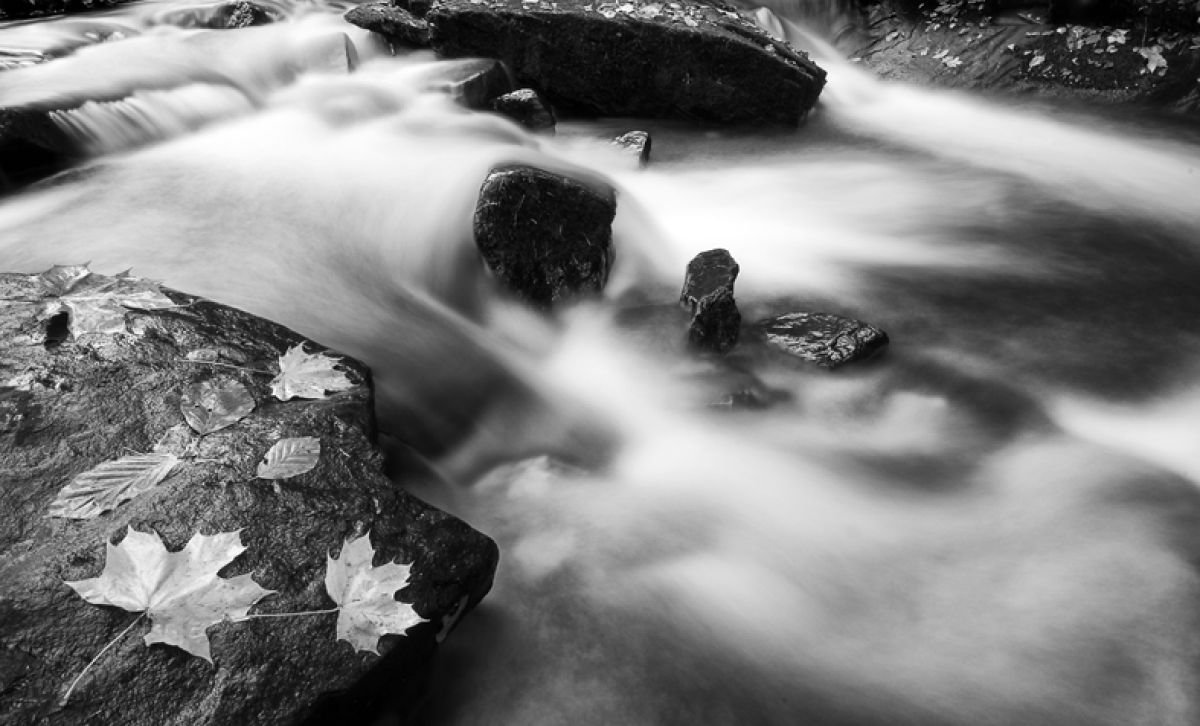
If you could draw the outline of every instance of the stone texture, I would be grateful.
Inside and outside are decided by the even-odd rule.
[[[574,0],[527,2],[520,0],[436,0],[428,14],[433,48],[445,57],[485,56],[502,60],[512,69],[519,84],[540,90],[558,109],[580,115],[661,117],[727,124],[798,124],[816,102],[826,74],[802,53],[773,38],[723,3],[686,0],[669,4],[638,1],[611,5]]]
[[[505,288],[538,307],[548,308],[559,302],[578,296],[599,293],[606,283],[613,258],[611,225],[616,211],[616,193],[610,188],[597,189],[573,179],[529,166],[517,165],[492,169],[482,186],[474,217],[475,240],[483,259]]]
[[[378,33],[394,43],[412,47],[425,47],[429,45],[429,28],[426,22],[409,11],[386,2],[364,3],[353,8],[343,16],[347,21],[359,27]]]
[[[321,400],[279,402],[270,396],[268,385],[280,354],[303,339],[283,327],[175,291],[164,291],[180,307],[125,313],[125,334],[71,336],[69,316],[52,313],[47,287],[38,276],[0,274],[0,475],[6,499],[0,510],[0,712],[3,723],[150,725],[364,723],[384,704],[404,715],[418,703],[438,641],[488,592],[498,555],[494,543],[464,523],[417,500],[383,476],[381,455],[372,441],[374,425],[369,373],[358,362],[342,359],[354,388]],[[389,561],[413,562],[412,583],[399,594],[430,622],[381,640],[382,658],[335,640],[335,614],[222,623],[208,629],[215,666],[171,646],[143,644],[144,621],[108,651],[89,672],[64,707],[54,703],[93,656],[138,616],[120,609],[88,604],[63,583],[99,575],[105,559],[105,543],[121,538],[129,527],[159,533],[170,550],[179,549],[194,534],[239,530],[247,550],[220,573],[226,577],[247,573],[276,594],[262,600],[254,612],[298,612],[332,607],[323,585],[326,554],[337,552],[345,539],[369,531],[379,564]],[[56,493],[77,474],[130,451],[149,452],[158,442],[193,451],[159,486],[92,520],[66,520],[44,516]],[[182,392],[191,384],[211,378],[237,380],[253,394],[258,408],[228,428],[197,438],[186,427],[179,408]],[[315,470],[273,484],[253,479],[257,461],[276,440],[297,436],[318,436],[323,450]]]
[[[517,90],[500,96],[492,101],[492,108],[497,112],[510,118],[531,130],[554,129],[556,122],[555,116],[549,107],[536,91],[527,88]]]
[[[9,19],[28,18],[96,10],[112,7],[126,0],[0,0],[0,20]]]
[[[638,159],[639,166],[644,166],[649,162],[652,143],[651,135],[647,131],[634,130],[622,134],[614,138],[612,143],[628,151]]]
[[[695,348],[723,354],[733,348],[739,337],[742,319],[734,298],[734,287],[740,268],[730,254],[725,249],[714,249],[699,254],[688,263],[679,303],[693,314],[688,329],[689,343]]]
[[[488,59],[477,59],[472,61],[463,61],[459,67],[454,70],[445,90],[463,105],[474,110],[491,110],[492,100],[514,90],[511,71],[500,62]]]
[[[879,353],[888,345],[889,340],[886,332],[866,323],[834,314],[822,313],[796,312],[775,317],[757,324],[759,331],[769,345],[796,357],[824,367],[835,368],[848,363],[868,358]]]

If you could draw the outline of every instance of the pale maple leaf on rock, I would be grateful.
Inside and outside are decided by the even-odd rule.
[[[237,531],[212,535],[195,534],[180,552],[169,552],[156,532],[138,532],[130,527],[119,546],[108,542],[105,566],[99,577],[65,583],[91,604],[115,606],[133,612],[145,612],[153,625],[144,638],[145,644],[162,643],[178,647],[191,654],[212,662],[207,628],[220,622],[245,620],[252,606],[273,591],[262,588],[249,574],[228,578],[220,578],[216,573],[245,550]]]
[[[324,398],[327,392],[335,392],[349,389],[354,385],[343,372],[335,368],[339,361],[322,353],[311,354],[304,352],[302,343],[288,349],[279,359],[280,372],[270,383],[272,394],[282,402],[295,398],[317,399]]]
[[[339,558],[328,556],[325,584],[328,593],[339,607],[336,638],[350,642],[356,650],[364,650],[378,655],[377,643],[384,634],[404,634],[409,628],[426,620],[417,614],[411,605],[395,600],[395,593],[408,585],[411,565],[387,563],[377,567],[372,566],[375,551],[369,540],[369,534],[344,542]]]

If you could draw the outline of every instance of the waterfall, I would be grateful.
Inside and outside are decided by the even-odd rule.
[[[418,51],[394,57],[337,16],[343,4],[272,4],[284,20],[261,28],[209,31],[170,26],[185,3],[144,3],[93,17],[0,27],[0,51],[52,59],[0,72],[2,103],[57,109],[54,120],[94,151],[86,168],[0,202],[0,269],[32,272],[87,260],[99,272],[132,272],[265,316],[367,363],[375,375],[383,427],[430,459],[444,481],[402,481],[496,538],[505,553],[494,594],[445,643],[430,721],[449,724],[1178,724],[1198,722],[1196,529],[1195,366],[1200,353],[1195,142],[1167,136],[1150,120],[1135,124],[878,82],[786,17],[776,29],[813,52],[831,75],[820,108],[797,133],[719,133],[648,121],[657,157],[640,171],[609,144],[616,121],[565,121],[555,136],[530,134],[505,118],[460,108],[439,89],[463,67]],[[620,196],[615,231],[618,267],[604,297],[543,320],[498,296],[472,245],[471,215],[481,181],[494,164],[523,162],[612,182]],[[743,354],[717,363],[686,353],[671,310],[687,259],[712,247],[728,248],[743,268],[736,293],[747,317],[814,309],[857,315],[890,331],[893,346],[883,361],[836,373]],[[707,405],[741,373],[780,393],[781,404],[762,412],[726,412]]]

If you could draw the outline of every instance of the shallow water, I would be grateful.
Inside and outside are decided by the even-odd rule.
[[[0,268],[27,271],[86,261],[103,273],[124,269],[264,315],[367,362],[376,373],[382,417],[392,437],[442,473],[436,481],[398,466],[400,480],[496,537],[505,553],[493,595],[446,643],[428,722],[442,724],[1197,724],[1197,511],[1200,332],[1200,144],[1168,125],[877,83],[859,69],[822,54],[831,81],[809,125],[795,133],[720,133],[645,120],[563,123],[556,137],[532,136],[502,119],[459,109],[438,90],[455,67],[421,53],[393,59],[336,14],[345,4],[275,4],[288,21],[243,31],[192,31],[164,22],[198,6],[156,1],[88,17],[0,26],[6,57],[63,57],[0,73],[0,104],[108,98],[59,118],[96,151],[92,165],[0,205]],[[469,213],[488,167],[516,159],[617,185],[617,265],[606,298],[543,321],[498,297],[472,250]],[[686,353],[673,303],[688,258],[711,247],[727,247],[742,266],[737,298],[747,319],[800,309],[852,314],[888,330],[893,343],[883,359],[831,373],[743,349],[719,364]],[[707,405],[753,375],[782,399],[769,411],[731,412]],[[654,133],[654,161],[642,171],[605,139],[634,126]],[[780,27],[819,55],[829,51],[797,25]],[[492,469],[490,464],[546,451],[559,455]]]

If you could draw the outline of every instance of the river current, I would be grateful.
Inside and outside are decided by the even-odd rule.
[[[213,6],[164,0],[81,16],[0,25],[0,106],[102,98],[57,118],[95,153],[88,165],[0,202],[0,269],[31,272],[84,261],[105,274],[126,270],[266,316],[371,365],[399,481],[498,539],[503,555],[494,591],[445,643],[427,721],[437,724],[1200,724],[1200,529],[1200,140],[1154,118],[883,84],[786,19],[777,26],[829,70],[829,84],[806,126],[795,132],[722,132],[636,119],[561,123],[556,136],[532,135],[500,117],[461,109],[440,90],[459,66],[420,51],[397,57],[339,17],[350,4],[273,2],[283,22],[228,32],[190,29]],[[615,269],[604,298],[543,319],[497,296],[472,249],[470,215],[486,170],[509,160],[607,180],[619,189]],[[888,330],[892,345],[882,359],[832,372],[772,359],[736,357],[725,367],[687,353],[672,308],[687,260],[710,248],[726,247],[742,266],[736,295],[747,319],[804,309],[852,315]],[[768,411],[730,411],[708,405],[735,381],[734,368],[782,395]],[[607,140],[633,127],[653,133],[653,159],[644,170]]]

